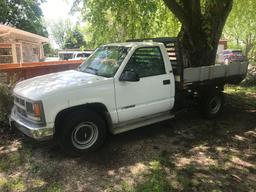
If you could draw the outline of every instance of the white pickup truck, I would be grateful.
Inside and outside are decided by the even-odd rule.
[[[177,110],[186,107],[187,101],[199,102],[205,117],[214,118],[221,113],[223,106],[223,89],[225,83],[239,83],[246,75],[248,62],[231,63],[227,65],[220,65],[191,68],[183,65],[177,53],[175,38],[155,38],[105,45],[100,47],[82,64],[76,70],[72,70],[40,76],[20,82],[14,87],[14,106],[10,118],[10,125],[16,127],[29,137],[39,140],[54,138],[58,141],[63,150],[71,154],[79,154],[95,150],[103,144],[107,131],[116,134],[147,125],[173,118]]]

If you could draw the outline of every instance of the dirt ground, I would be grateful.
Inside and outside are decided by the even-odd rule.
[[[59,148],[53,141],[40,143],[24,139],[20,136],[11,139],[7,136],[2,136],[0,143],[0,191],[84,191],[88,192],[105,191],[135,191],[156,192],[169,191],[256,191],[256,87],[247,88],[235,87],[227,87],[225,96],[226,104],[222,117],[214,121],[204,120],[196,110],[190,110],[181,114],[175,119],[142,128],[122,134],[108,137],[104,146],[98,151],[85,157],[71,158],[61,152]]]

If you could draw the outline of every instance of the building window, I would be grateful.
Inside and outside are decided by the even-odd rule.
[[[13,62],[12,51],[11,44],[0,44],[0,64],[11,63]]]

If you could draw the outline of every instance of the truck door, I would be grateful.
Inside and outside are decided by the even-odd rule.
[[[115,80],[116,100],[117,111],[119,119],[119,122],[123,122],[163,112],[169,111],[172,107],[174,103],[174,92],[171,77],[173,74],[166,70],[164,60],[159,46],[154,47],[147,47],[137,48],[126,65],[122,73],[126,71],[133,71],[137,73],[140,78],[139,81],[133,82]]]

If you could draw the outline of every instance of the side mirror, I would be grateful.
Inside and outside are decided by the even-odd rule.
[[[140,80],[140,79],[137,73],[133,71],[124,71],[121,75],[119,79],[121,81],[136,82]]]

